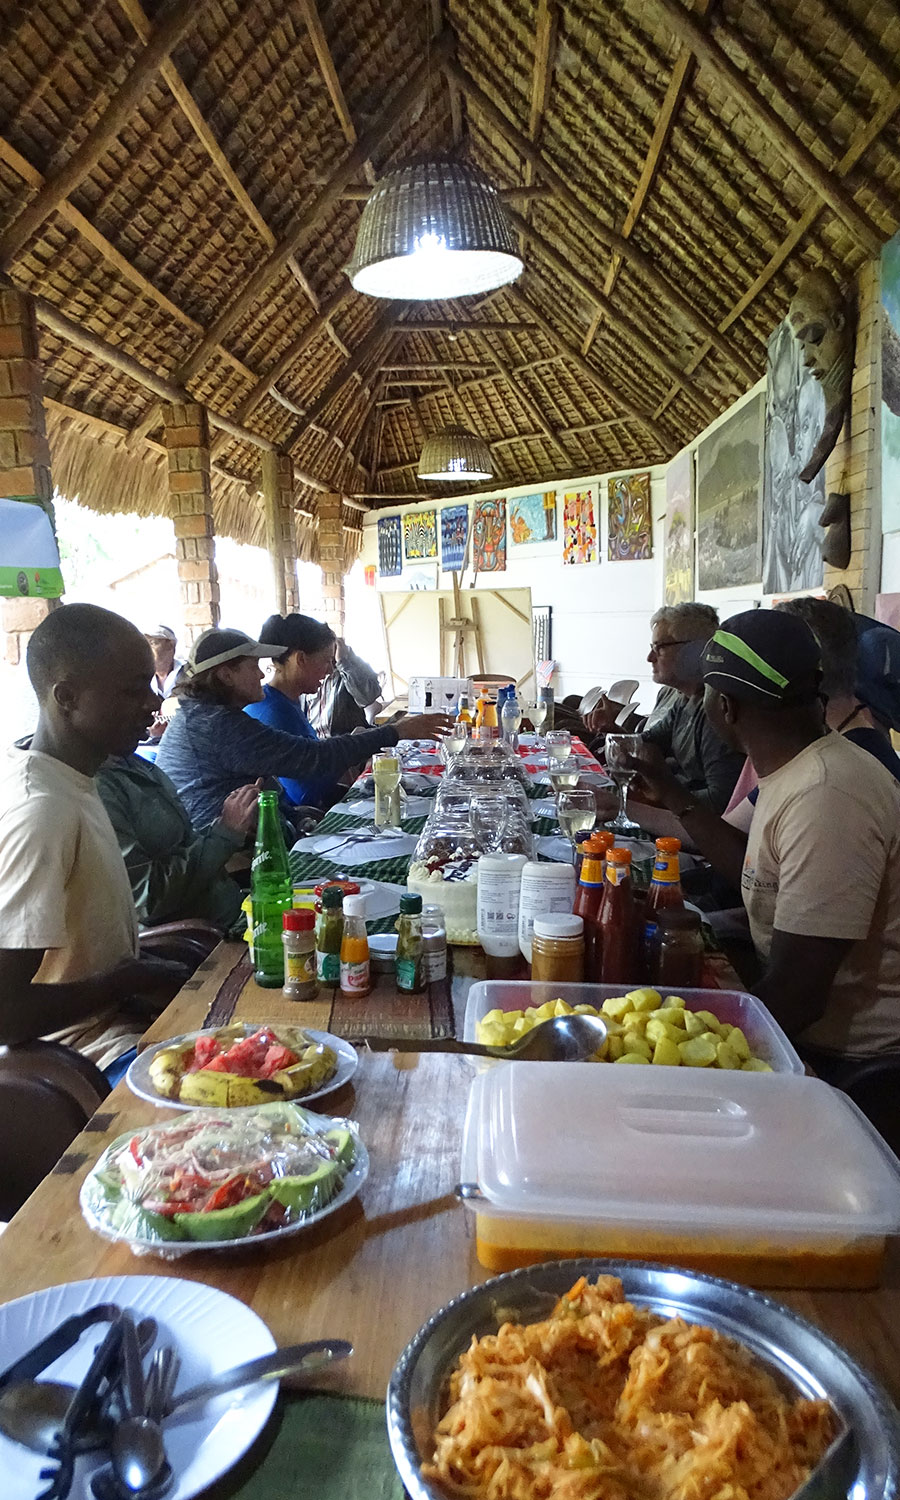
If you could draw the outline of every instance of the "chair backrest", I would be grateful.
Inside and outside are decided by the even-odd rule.
[[[61,1087],[34,1076],[3,1069],[0,1073],[0,1221],[11,1218],[56,1164],[89,1116],[75,1098]]]
[[[88,1119],[110,1092],[110,1084],[102,1072],[92,1061],[73,1049],[54,1042],[40,1040],[11,1047],[0,1047],[0,1080],[10,1075],[35,1079],[60,1090],[72,1098],[83,1113],[82,1123]]]

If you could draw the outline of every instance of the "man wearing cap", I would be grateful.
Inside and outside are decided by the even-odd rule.
[[[238,630],[214,628],[203,633],[192,648],[178,691],[182,703],[162,742],[157,763],[174,783],[194,825],[203,828],[217,818],[225,798],[237,788],[261,778],[287,778],[301,782],[337,778],[346,769],[368,759],[377,750],[393,747],[401,739],[433,737],[436,730],[451,725],[446,715],[432,714],[406,718],[393,725],[322,740],[310,739],[270,727],[242,712],[247,706],[264,699],[259,659],[279,659],[287,648],[254,640]]]
[[[178,674],[184,664],[176,655],[177,641],[175,631],[169,626],[162,624],[152,626],[144,633],[153,654],[154,668],[151,685],[160,698],[165,699],[172,694]]]
[[[900,789],[891,774],[872,755],[826,727],[820,695],[820,652],[814,636],[804,620],[778,611],[758,610],[731,617],[708,643],[703,660],[706,710],[720,735],[750,758],[759,776],[759,797],[748,836],[702,807],[658,765],[641,761],[641,773],[719,871],[741,887],[755,947],[766,968],[756,990],[823,1077],[839,1082],[847,1062],[900,1048]]]

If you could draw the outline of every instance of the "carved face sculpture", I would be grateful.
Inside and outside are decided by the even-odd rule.
[[[849,353],[850,343],[847,311],[838,286],[830,276],[817,270],[803,277],[791,302],[788,317],[792,330],[802,347],[804,362],[817,378],[825,384],[841,358]]]

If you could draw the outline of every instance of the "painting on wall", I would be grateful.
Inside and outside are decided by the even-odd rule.
[[[399,515],[378,518],[378,569],[381,577],[391,577],[398,576],[402,573],[401,524]]]
[[[649,472],[611,478],[608,482],[608,557],[609,561],[648,559],[652,556],[652,544]]]
[[[595,494],[593,488],[579,491],[566,492],[564,496],[563,540],[563,565],[593,563],[598,560],[598,541]]]
[[[820,589],[825,574],[821,548],[824,535],[819,523],[825,499],[825,473],[824,464],[808,484],[799,477],[815,449],[825,421],[825,398],[821,383],[804,363],[801,346],[786,319],[774,330],[768,342],[763,489],[763,587],[766,594]]]
[[[737,587],[760,582],[762,557],[760,543],[764,401],[762,392],[731,413],[698,447],[696,484],[698,580],[700,590]]]
[[[441,564],[444,571],[460,571],[464,567],[468,533],[468,505],[446,507],[440,511],[441,552]]]
[[[432,510],[412,513],[403,517],[404,554],[407,561],[418,561],[432,559],[438,557],[436,518],[436,512]]]
[[[896,234],[883,246],[881,261],[882,308],[881,315],[882,400],[881,413],[882,500],[882,527],[884,534],[900,530],[900,234]]]
[[[506,571],[506,502],[505,498],[481,500],[475,503],[472,534],[473,542],[473,566],[475,573]]]
[[[519,496],[510,500],[510,535],[513,546],[555,541],[557,535],[556,490]]]
[[[693,518],[693,454],[688,450],[677,456],[669,465],[666,476],[666,506],[664,552],[664,604],[668,606],[691,601],[694,595]]]

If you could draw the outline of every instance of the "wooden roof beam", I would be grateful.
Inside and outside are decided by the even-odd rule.
[[[464,127],[461,92],[455,82],[447,77],[447,82],[451,114],[451,129],[454,148],[459,148],[463,141]],[[431,41],[435,39],[445,30],[446,18],[444,11],[444,0],[430,0]]]
[[[544,116],[549,100],[556,54],[559,22],[559,10],[556,0],[539,0],[535,32],[535,48],[528,134],[530,141],[539,146]],[[534,182],[535,167],[533,160],[525,160],[523,181],[525,189],[530,189]],[[530,207],[526,201],[524,216],[527,222]]]
[[[282,445],[288,451],[298,442],[308,428],[313,424],[351,377],[365,362],[380,351],[390,337],[393,321],[407,305],[400,303],[390,303],[346,362],[335,372],[314,400],[304,416],[290,431]]]
[[[491,354],[492,361],[498,373],[512,391],[534,425],[539,428],[546,438],[557,450],[566,462],[572,462],[571,455],[565,444],[555,430],[549,424],[536,404],[516,379],[512,371],[501,359],[492,355],[489,346],[485,344],[486,353]]]
[[[672,440],[659,425],[654,415],[608,384],[601,373],[586,361],[575,346],[569,344],[537,307],[518,290],[510,287],[508,291],[511,297],[534,317],[548,337],[584,377],[591,381],[614,406],[620,408],[626,416],[641,423],[659,445],[662,453],[668,453],[672,446]]]
[[[584,226],[591,233],[612,250],[616,250],[654,290],[680,321],[699,338],[712,340],[722,356],[750,382],[755,383],[760,373],[693,305],[678,288],[657,269],[651,257],[591,212],[564,178],[492,100],[455,61],[449,60],[445,65],[459,80],[468,97],[495,127],[513,149],[526,159],[532,160],[536,170],[553,189],[555,195]]]
[[[480,321],[468,319],[450,320],[451,319],[433,320],[408,321],[398,325],[395,331],[398,335],[414,333],[482,333],[501,332],[513,334],[527,333],[534,330],[535,325],[524,322],[515,322],[507,320],[490,320]]]
[[[447,372],[470,373],[477,371],[483,371],[489,367],[485,361],[471,361],[443,363],[436,361],[426,361],[415,363],[383,363],[381,367],[382,373],[400,373],[408,371],[433,372]]]
[[[526,202],[543,201],[552,197],[552,190],[542,183],[528,186],[523,185],[497,188],[498,196],[505,202],[522,201]],[[341,201],[365,202],[371,194],[371,186],[359,186],[346,189],[339,195]]]
[[[792,168],[817,192],[847,226],[856,241],[872,256],[879,255],[884,237],[862,208],[857,205],[836,174],[830,170],[807,148],[788,124],[758,92],[710,33],[684,7],[680,0],[652,0],[652,4],[666,20],[678,38],[689,46],[701,66],[710,70],[747,112]],[[783,84],[771,69],[764,69],[761,75],[777,99],[786,104],[787,94]],[[723,22],[716,28],[723,37],[731,36],[730,28]],[[826,142],[815,136],[822,149],[829,152]]]
[[[664,99],[657,118],[644,163],[622,227],[622,236],[627,239],[633,232],[661,165],[677,116],[681,102],[690,84],[695,64],[694,55],[688,46],[682,45],[674,66]],[[586,356],[600,326],[609,309],[605,303],[598,301],[597,310],[582,344],[581,353]],[[614,290],[622,264],[622,257],[614,251],[604,280],[603,293],[606,299],[610,298]],[[704,16],[713,0],[695,0],[694,9],[697,15]]]
[[[171,93],[226,186],[269,249],[275,245],[277,239],[261,214],[223,151],[175,64],[169,58],[161,65],[161,75]],[[118,4],[138,36],[146,45],[152,33],[152,25],[139,0],[118,0]],[[296,259],[292,258],[287,267],[313,306],[318,309],[319,299]]]
[[[352,147],[356,144],[358,136],[328,42],[315,0],[300,0],[300,6],[322,77],[346,140]],[[363,164],[363,173],[371,185],[377,180],[377,174],[371,161],[367,159]]]
[[[81,143],[57,171],[47,177],[42,188],[0,235],[0,268],[6,270],[32,236],[69,195],[90,173],[115,139],[137,105],[154,82],[162,64],[191,27],[196,25],[206,0],[166,0],[149,41],[132,66],[126,79]]]
[[[336,201],[341,191],[383,142],[397,123],[428,88],[433,64],[438,67],[449,55],[455,43],[449,30],[431,46],[430,56],[423,59],[408,80],[387,103],[372,126],[349,151],[335,169],[309,209],[293,220],[283,240],[269,253],[238,294],[223,311],[198,346],[177,372],[177,379],[184,384],[202,368],[215,346],[272,284],[302,240],[321,220]]]

